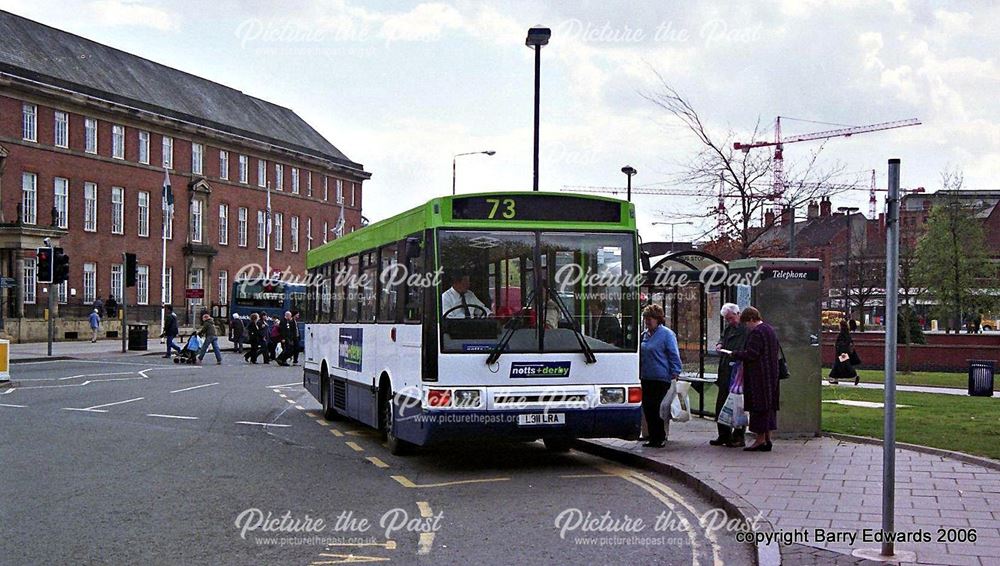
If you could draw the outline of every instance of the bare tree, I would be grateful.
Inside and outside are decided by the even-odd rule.
[[[745,152],[733,148],[737,133],[731,129],[724,133],[712,132],[691,103],[666,81],[662,75],[653,70],[660,82],[659,90],[641,95],[677,119],[699,142],[701,149],[687,162],[681,164],[682,169],[672,183],[696,189],[705,196],[699,197],[706,206],[703,213],[695,213],[695,217],[704,218],[710,227],[700,237],[723,243],[738,257],[767,254],[769,250],[757,244],[770,225],[763,225],[764,211],[776,206],[800,207],[810,201],[846,189],[829,187],[828,181],[844,169],[840,166],[820,171],[817,165],[818,150],[800,171],[787,174],[783,194],[776,194],[772,182],[772,161],[767,150]],[[755,140],[764,134],[758,119],[748,137]],[[720,182],[725,210],[721,212],[718,201]],[[717,217],[720,225],[713,222]]]

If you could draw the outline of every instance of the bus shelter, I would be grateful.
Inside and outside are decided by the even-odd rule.
[[[658,304],[664,309],[668,326],[676,333],[683,370],[681,378],[692,383],[692,414],[713,417],[717,392],[711,385],[717,380],[718,355],[715,351],[715,345],[721,334],[721,320],[719,313],[725,295],[724,276],[727,267],[724,261],[706,252],[695,250],[683,250],[652,258],[650,267],[644,274],[641,295],[643,305]]]

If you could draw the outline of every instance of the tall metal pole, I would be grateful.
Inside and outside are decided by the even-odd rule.
[[[270,280],[271,276],[270,258],[271,254],[271,190],[269,181],[266,185],[267,195],[265,222],[266,246],[266,261],[265,270],[267,279]],[[327,234],[324,234],[324,241],[327,237]]]
[[[457,156],[453,156],[453,167],[452,192],[453,196],[456,195],[456,166]]]
[[[540,59],[541,45],[534,46],[535,52],[534,102],[534,141],[533,164],[533,191],[539,191],[539,122],[540,100]]]
[[[631,203],[631,193],[632,189],[631,180],[632,176],[631,175],[627,175],[628,180],[627,183],[627,201]]]
[[[121,299],[121,326],[122,348],[122,353],[127,353],[127,287],[125,284],[125,266],[127,262],[126,253],[122,252],[122,291],[120,299]]]
[[[54,322],[56,302],[55,298],[56,292],[56,285],[51,283],[47,286],[48,300],[48,308],[47,349],[47,356],[53,356],[54,326]],[[55,258],[51,255],[50,255],[50,260]]]
[[[887,220],[885,308],[886,312],[885,353],[884,424],[882,506],[882,530],[890,535],[894,532],[894,502],[895,458],[895,385],[897,354],[896,339],[897,335],[899,242],[899,185],[900,159],[889,159],[888,164],[888,181]],[[891,536],[886,536],[886,541],[882,543],[882,556],[894,556],[894,544]]]

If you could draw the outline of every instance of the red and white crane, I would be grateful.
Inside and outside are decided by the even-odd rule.
[[[735,142],[733,148],[746,152],[755,148],[772,146],[775,148],[772,162],[773,188],[775,196],[784,194],[785,183],[783,169],[783,148],[785,144],[840,137],[848,137],[858,134],[918,125],[922,123],[916,118],[858,126],[852,126],[829,130],[795,135],[783,138],[781,134],[781,116],[777,116],[775,123],[775,136],[774,141],[755,141],[747,143]]]

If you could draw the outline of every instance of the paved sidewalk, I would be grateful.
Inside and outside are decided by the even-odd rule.
[[[749,453],[738,449],[711,447],[707,442],[716,435],[715,422],[697,418],[687,423],[673,423],[666,449],[643,449],[639,443],[619,440],[598,440],[600,444],[670,465],[696,477],[724,486],[763,513],[777,531],[820,528],[858,534],[864,529],[881,529],[882,446],[852,443],[827,437],[777,440],[771,453]],[[925,530],[937,541],[938,527],[976,529],[976,543],[953,544],[937,543],[897,543],[897,549],[916,552],[918,564],[993,566],[1000,564],[1000,471],[939,456],[898,449],[896,460],[896,532]],[[847,554],[858,548],[879,548],[878,544],[861,542],[860,536],[855,544],[844,542],[818,543],[809,545]],[[792,549],[782,549],[788,565]]]
[[[968,396],[968,389],[940,387],[901,385],[896,384],[896,391],[940,394],[964,396]],[[836,385],[832,385],[824,379],[823,385],[829,387],[841,387],[884,390],[884,384],[878,383],[866,383],[862,382],[855,386],[852,381],[846,380]],[[996,391],[994,397],[999,398]]]
[[[53,357],[91,358],[108,355],[121,356],[132,356],[156,353],[165,354],[165,344],[161,344],[159,338],[148,339],[146,351],[129,351],[123,354],[121,339],[108,339],[100,340],[95,343],[88,341],[62,341],[53,343]],[[23,343],[10,345],[10,356],[11,362],[26,360],[43,359],[47,358],[47,342]]]

